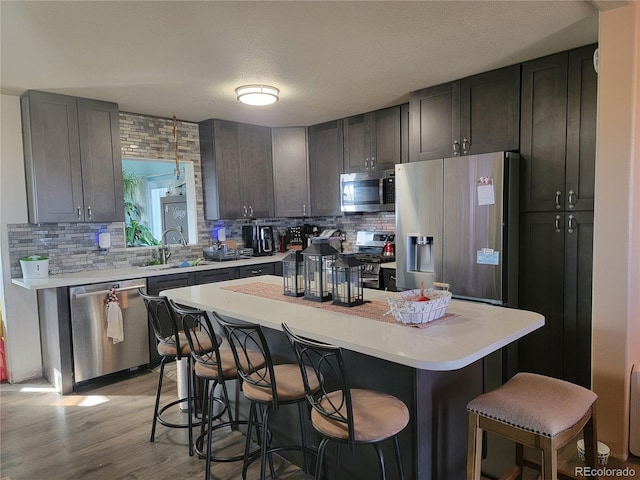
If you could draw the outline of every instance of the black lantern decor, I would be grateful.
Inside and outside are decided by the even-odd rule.
[[[297,250],[291,250],[289,254],[282,260],[284,288],[284,295],[296,297],[304,295],[304,259],[301,251]]]
[[[362,271],[362,262],[353,255],[340,255],[337,260],[333,263],[333,304],[351,307],[357,305],[364,303],[363,294]]]
[[[329,244],[328,239],[324,238],[314,238],[311,245],[302,252],[304,259],[304,270],[305,274],[304,283],[304,299],[323,302],[331,300],[332,296],[331,292],[332,284],[331,278],[332,274],[331,268],[336,258],[338,251]]]

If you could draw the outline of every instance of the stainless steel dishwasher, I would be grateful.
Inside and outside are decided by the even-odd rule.
[[[146,291],[146,279],[132,279],[134,280],[115,281],[70,288],[71,327],[74,368],[74,383],[76,383],[149,363],[149,342],[147,313],[144,303],[137,291],[139,287]],[[105,305],[105,300],[112,288],[115,288],[123,318],[123,341],[114,344],[111,338],[107,337],[107,319]]]

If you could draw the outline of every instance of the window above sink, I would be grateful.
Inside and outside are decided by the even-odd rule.
[[[168,160],[122,158],[123,175],[125,182],[125,235],[127,247],[156,246],[162,242],[162,233],[169,228],[178,228],[183,234],[189,244],[197,244],[197,231],[194,168],[192,161],[180,161],[180,175],[177,180],[175,162]],[[167,234],[167,244],[178,243],[179,239]]]

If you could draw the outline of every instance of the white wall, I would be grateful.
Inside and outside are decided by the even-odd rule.
[[[630,376],[632,365],[640,361],[640,94],[640,3],[633,4],[604,12],[600,14],[597,145],[596,156],[596,182],[594,222],[592,385],[599,398],[597,406],[599,439],[609,445],[613,456],[624,458],[628,457]]]
[[[28,219],[27,214],[26,193],[21,125],[20,100],[17,96],[0,95],[0,177],[1,181],[0,198],[0,238],[2,280],[0,284],[0,300],[2,304],[8,372],[10,383],[16,383],[42,376],[42,366],[40,348],[40,338],[36,293],[14,285],[11,281],[7,232],[7,224],[26,223]]]

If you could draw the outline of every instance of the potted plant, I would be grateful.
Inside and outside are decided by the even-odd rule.
[[[148,225],[139,221],[142,211],[142,207],[136,201],[140,184],[140,179],[135,171],[129,170],[123,171],[123,183],[124,207],[126,219],[125,226],[125,238],[127,246],[155,246],[161,244],[153,235]]]

